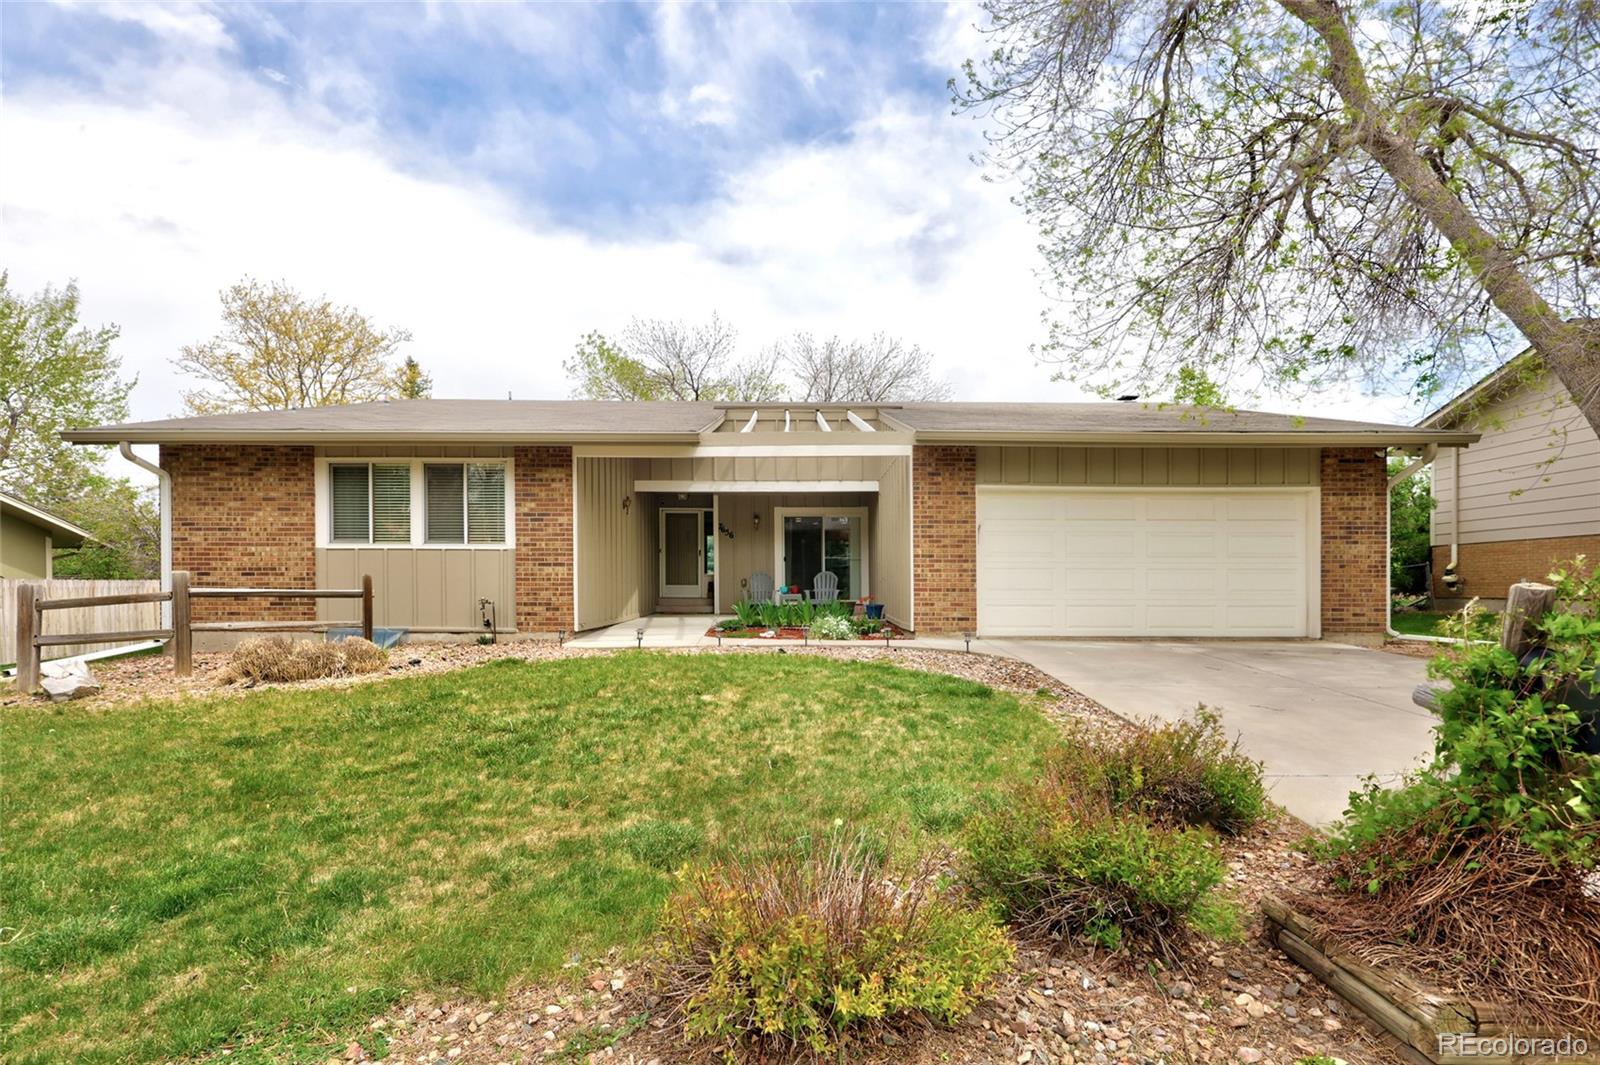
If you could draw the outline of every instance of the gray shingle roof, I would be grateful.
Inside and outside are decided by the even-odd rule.
[[[178,418],[95,427],[63,434],[73,442],[323,442],[377,440],[441,440],[546,443],[615,441],[692,443],[724,417],[728,407],[712,403],[548,400],[463,400],[433,399]],[[1120,441],[1155,438],[1281,443],[1302,438],[1310,445],[1336,439],[1342,443],[1469,443],[1477,435],[1379,423],[1243,411],[1231,412],[1140,403],[1103,402],[1099,403],[939,403],[863,404],[924,440],[957,441]],[[761,405],[807,412],[807,403]]]

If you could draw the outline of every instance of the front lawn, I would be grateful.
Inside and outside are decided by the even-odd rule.
[[[459,986],[489,997],[614,944],[635,944],[650,931],[676,863],[728,841],[825,829],[837,818],[878,827],[888,838],[950,833],[961,820],[973,786],[1034,763],[1055,730],[1037,710],[972,682],[875,663],[842,663],[805,656],[693,656],[632,653],[534,664],[510,659],[452,673],[338,689],[267,691],[240,698],[154,703],[105,711],[22,709],[0,718],[0,906],[0,1052],[9,1062],[150,1060],[236,1047],[231,1060],[320,1060],[362,1030],[366,1018],[413,989]]]

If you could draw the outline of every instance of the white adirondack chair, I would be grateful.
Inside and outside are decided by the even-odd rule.
[[[774,587],[774,578],[766,572],[757,572],[752,574],[749,580],[750,601],[762,603],[773,601]]]
[[[818,603],[825,602],[835,602],[838,598],[838,576],[830,571],[823,570],[818,573],[814,579],[811,600]]]

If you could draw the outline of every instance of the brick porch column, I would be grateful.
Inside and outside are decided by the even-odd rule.
[[[976,447],[967,446],[943,446],[914,445],[912,459],[914,628],[921,633],[948,633],[975,629],[977,621],[976,592]]]
[[[1321,627],[1324,637],[1359,637],[1362,643],[1380,642],[1385,629],[1388,589],[1386,525],[1387,489],[1387,463],[1381,450],[1370,448],[1326,448],[1321,451]]]
[[[570,447],[519,447],[514,449],[516,628],[523,633],[553,633],[558,629],[574,629],[573,580],[573,509],[572,452]]]

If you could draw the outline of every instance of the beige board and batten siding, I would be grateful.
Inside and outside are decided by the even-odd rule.
[[[1537,381],[1521,384],[1470,417],[1464,427],[1483,432],[1480,441],[1465,449],[1441,449],[1434,463],[1432,545],[1447,546],[1452,540],[1455,506],[1455,463],[1460,462],[1461,504],[1461,543],[1488,543],[1511,540],[1569,537],[1600,533],[1600,439],[1552,374]]]
[[[506,633],[515,629],[515,551],[510,548],[478,547],[473,548],[328,546],[316,549],[317,587],[331,588],[359,587],[363,574],[372,576],[374,587],[374,624],[379,627],[468,632],[482,629],[480,600],[487,599],[494,603],[497,627]],[[330,459],[437,458],[443,459],[508,458],[511,450],[502,446],[357,445],[318,447],[317,457]],[[359,602],[348,600],[319,600],[318,620],[354,624],[359,622]]]
[[[577,627],[582,630],[633,619],[654,610],[656,596],[654,506],[634,492],[634,482],[638,460],[630,458],[576,458],[575,464]]]
[[[883,604],[886,618],[905,628],[914,628],[912,593],[912,510],[910,458],[895,456],[881,460],[878,472],[879,489],[872,506],[870,546],[872,595]]]
[[[717,591],[717,608],[720,613],[730,611],[733,603],[748,597],[750,577],[757,572],[764,572],[776,579],[777,572],[775,510],[781,507],[871,507],[871,493],[778,493],[730,492],[718,494],[717,508],[719,520],[733,535],[731,539],[720,533],[717,543],[721,555],[718,565],[721,583]],[[875,587],[877,577],[871,563],[873,535],[868,514],[868,581]]]
[[[978,485],[1235,487],[1250,486],[1314,486],[1320,481],[1320,449],[1277,447],[1119,447],[1065,446],[1055,447],[987,446],[977,448],[977,481]]]
[[[851,481],[874,480],[885,459],[895,456],[857,455],[825,456],[764,456],[720,457],[645,458],[637,459],[639,480],[704,483],[713,482],[807,481]]]

